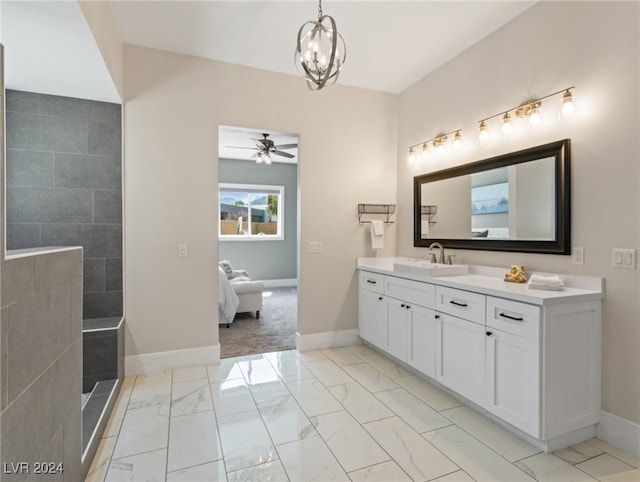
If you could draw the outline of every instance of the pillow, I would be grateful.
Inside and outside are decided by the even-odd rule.
[[[227,279],[232,279],[234,276],[233,268],[228,260],[224,260],[219,262],[219,266],[222,268],[225,273],[227,277]]]

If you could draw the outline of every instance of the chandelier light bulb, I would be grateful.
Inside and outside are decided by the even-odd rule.
[[[479,138],[480,142],[485,142],[488,140],[489,136],[488,129],[485,122],[481,120],[479,127]]]
[[[511,117],[508,112],[506,113],[505,113],[502,119],[502,132],[504,136],[509,136],[512,132],[512,128]]]

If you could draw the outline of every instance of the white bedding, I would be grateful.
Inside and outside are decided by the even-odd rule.
[[[239,304],[239,300],[237,295],[231,286],[227,277],[223,269],[219,265],[219,323],[230,323],[232,322]]]

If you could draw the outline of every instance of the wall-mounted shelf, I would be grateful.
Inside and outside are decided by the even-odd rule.
[[[358,204],[358,217],[359,223],[362,227],[366,223],[370,223],[372,220],[364,220],[363,217],[365,215],[381,215],[385,216],[385,220],[383,222],[388,226],[392,225],[391,216],[395,213],[396,205],[394,204]]]
[[[427,215],[428,217],[428,223],[430,226],[436,224],[436,221],[432,220],[437,213],[437,205],[422,205],[421,208],[421,215]]]

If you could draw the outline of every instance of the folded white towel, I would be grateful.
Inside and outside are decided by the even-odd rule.
[[[384,246],[384,225],[383,221],[377,220],[373,220],[371,223],[371,239],[372,249],[382,249]]]
[[[564,287],[562,280],[557,276],[547,276],[532,274],[529,280],[528,288],[533,289],[545,290],[554,291],[562,291]]]

